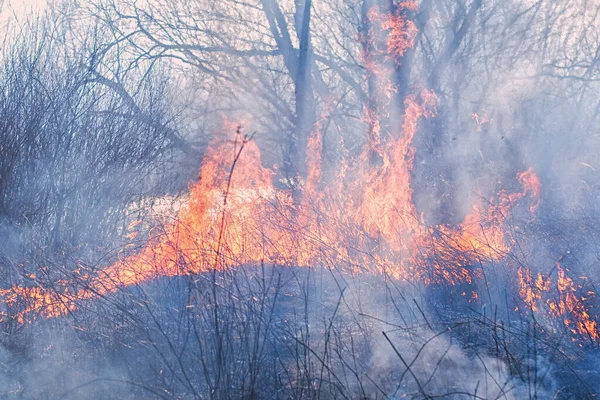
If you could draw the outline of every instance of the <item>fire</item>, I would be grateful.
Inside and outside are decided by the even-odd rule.
[[[535,174],[531,168],[526,171],[520,172],[517,176],[519,181],[525,190],[531,192],[534,200],[531,205],[529,210],[533,215],[539,206],[540,202],[541,184],[538,177]]]
[[[321,169],[322,134],[319,121],[308,140],[307,177],[300,185],[302,195],[299,202],[290,190],[276,186],[276,171],[262,165],[259,147],[238,128],[233,138],[215,140],[206,152],[200,171],[200,181],[190,187],[189,202],[181,207],[173,221],[153,231],[144,247],[137,253],[123,258],[99,272],[74,273],[71,279],[59,282],[53,288],[17,286],[0,291],[8,310],[3,319],[12,318],[22,323],[40,316],[47,318],[59,316],[74,311],[80,302],[108,295],[126,287],[136,285],[161,277],[176,277],[263,263],[304,267],[334,265],[342,267],[346,273],[386,274],[398,280],[417,281],[426,284],[451,284],[470,283],[481,276],[470,267],[476,262],[502,261],[515,244],[505,231],[505,222],[515,204],[529,198],[529,211],[535,213],[540,203],[541,183],[531,168],[516,175],[523,189],[512,194],[502,189],[487,205],[475,204],[462,223],[456,226],[426,226],[412,200],[411,175],[415,152],[412,145],[419,121],[434,115],[438,100],[431,91],[423,89],[405,99],[402,124],[381,123],[388,117],[388,101],[365,111],[367,125],[376,131],[360,160],[343,160],[332,183],[325,183]],[[558,300],[547,300],[550,314],[562,317],[572,333],[587,334],[593,341],[598,339],[596,323],[589,315],[573,281],[559,268]],[[383,15],[376,8],[368,14],[387,33],[385,55],[396,61],[414,42],[416,27],[399,14]],[[539,274],[535,278],[529,270],[519,268],[520,295],[532,311],[537,311],[551,286],[549,279]],[[395,91],[384,65],[373,61],[368,65],[384,82],[388,94]],[[376,149],[382,163],[376,166],[369,164],[369,151]],[[480,298],[474,289],[462,294],[474,303]],[[401,8],[414,10],[415,2],[403,2]],[[384,141],[380,133],[385,127],[388,131]]]
[[[520,294],[523,301],[532,312],[539,311],[543,308],[552,319],[562,322],[572,335],[575,342],[579,338],[584,338],[593,343],[598,343],[600,336],[597,323],[590,314],[585,302],[596,295],[594,291],[588,291],[585,296],[580,294],[583,288],[581,284],[576,284],[559,262],[556,262],[557,279],[553,282],[552,278],[537,272],[537,278],[533,280],[533,274],[529,269],[519,268],[518,273],[520,288]]]
[[[562,318],[566,327],[575,335],[586,337],[592,342],[597,342],[600,338],[596,321],[592,320],[584,303],[585,299],[577,294],[579,288],[567,274],[565,270],[557,262],[557,268],[558,274],[556,286],[558,293],[558,298],[550,299],[547,302],[551,315],[557,318]]]
[[[536,279],[533,279],[532,271],[521,267],[518,270],[518,275],[520,287],[520,294],[522,299],[532,311],[538,311],[538,304],[542,297],[543,293],[549,291],[550,287],[550,282],[548,278],[539,273],[537,275]]]
[[[381,29],[388,32],[386,40],[386,53],[394,57],[397,63],[407,50],[414,46],[414,41],[417,35],[418,30],[414,22],[405,18],[400,12],[407,10],[416,11],[417,7],[416,2],[410,1],[406,1],[399,4],[395,13],[382,14],[377,7],[371,8],[369,15],[370,20],[381,24]]]
[[[379,136],[379,118],[389,115],[387,108],[390,104],[394,94],[398,93],[398,88],[394,82],[393,75],[395,68],[400,66],[402,58],[408,50],[414,46],[418,30],[415,23],[402,14],[406,11],[416,11],[418,5],[413,1],[405,1],[398,4],[393,13],[383,13],[378,6],[372,6],[367,14],[367,19],[375,27],[367,36],[362,38],[363,42],[363,58],[368,74],[375,78],[377,89],[377,98],[371,98],[371,108],[367,107],[367,119],[371,121],[370,126],[376,126],[376,136]]]
[[[13,317],[22,322],[39,314],[45,317],[53,317],[73,311],[79,301],[107,295],[127,286],[136,285],[162,276],[169,277],[197,274],[215,269],[233,268],[242,265],[265,263],[301,266],[322,265],[326,262],[335,262],[346,267],[348,273],[387,273],[397,279],[421,280],[426,283],[447,282],[452,283],[469,282],[474,278],[468,266],[474,259],[499,260],[511,246],[504,233],[503,222],[514,203],[533,190],[525,186],[522,192],[509,194],[502,191],[486,210],[477,204],[459,227],[427,227],[421,222],[412,198],[411,177],[414,149],[411,145],[419,119],[431,116],[436,100],[431,92],[423,91],[420,95],[408,98],[401,135],[384,146],[383,166],[375,168],[358,167],[341,171],[337,184],[317,195],[315,188],[320,160],[314,156],[309,159],[309,178],[305,186],[313,193],[306,191],[300,204],[295,204],[290,191],[274,186],[275,172],[261,164],[259,147],[238,130],[233,141],[215,142],[207,153],[200,172],[200,181],[190,188],[189,203],[181,208],[174,222],[151,235],[146,246],[136,254],[122,259],[88,279],[73,279],[80,284],[74,289],[66,281],[58,284],[63,290],[15,287],[1,291],[8,308],[19,310]],[[434,260],[433,272],[423,267],[426,260]],[[314,140],[311,145],[319,148],[319,140]],[[356,251],[350,256],[350,242]]]

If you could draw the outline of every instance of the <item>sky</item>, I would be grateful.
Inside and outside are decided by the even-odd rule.
[[[0,26],[5,26],[6,23],[23,18],[24,15],[31,12],[42,12],[47,3],[47,0],[0,0]]]

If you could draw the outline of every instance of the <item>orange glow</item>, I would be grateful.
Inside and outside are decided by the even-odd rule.
[[[385,46],[384,54],[391,56],[398,63],[407,50],[414,46],[414,42],[418,31],[415,23],[402,15],[403,10],[417,11],[418,5],[413,1],[404,1],[397,5],[394,13],[382,13],[378,7],[374,6],[369,10],[368,17],[371,22],[379,25],[379,29],[386,34]]]
[[[522,299],[532,311],[538,311],[538,303],[542,298],[543,293],[548,291],[550,288],[550,282],[549,278],[544,276],[540,273],[538,273],[536,279],[533,279],[532,271],[521,267],[517,270],[520,287],[520,294]]]
[[[534,200],[530,207],[530,212],[534,214],[539,206],[540,202],[541,184],[538,177],[535,174],[531,168],[526,171],[522,172],[517,175],[519,181],[525,190],[529,191],[532,195]]]
[[[397,279],[419,281],[431,284],[471,282],[474,277],[469,266],[476,260],[500,260],[511,247],[503,228],[503,223],[512,206],[531,191],[525,186],[522,192],[509,194],[502,191],[487,209],[476,204],[462,225],[428,227],[422,223],[412,199],[411,178],[414,150],[411,144],[420,118],[431,116],[437,100],[430,91],[422,91],[419,95],[408,97],[401,133],[384,147],[382,167],[342,168],[334,185],[322,190],[315,190],[321,178],[319,157],[309,156],[309,175],[300,205],[294,202],[290,191],[276,188],[274,184],[275,173],[261,164],[259,149],[255,142],[246,140],[239,131],[233,140],[215,141],[206,154],[200,173],[200,181],[190,188],[189,203],[180,209],[174,222],[152,233],[145,247],[136,254],[125,258],[86,279],[75,275],[72,283],[62,282],[54,289],[15,287],[0,292],[12,312],[11,316],[21,322],[37,316],[54,317],[75,310],[77,302],[110,294],[124,287],[140,284],[156,278],[198,274],[207,271],[261,263],[302,266],[343,265],[347,273],[386,273]],[[316,129],[310,141],[311,152],[320,152],[320,133]],[[229,180],[234,155],[243,144],[243,149]],[[475,302],[478,296],[474,291],[470,297]]]
[[[567,274],[565,270],[557,262],[558,275],[557,284],[558,294],[558,298],[550,299],[547,301],[551,314],[558,319],[563,318],[565,324],[573,334],[588,338],[592,342],[597,342],[600,338],[596,321],[592,320],[581,297],[577,294],[579,288]]]
[[[554,285],[550,277],[538,273],[537,279],[533,280],[531,271],[521,267],[518,272],[521,298],[529,307],[533,311],[539,311],[544,299],[548,314],[552,318],[557,321],[561,321],[570,332],[574,335],[573,339],[582,338],[593,343],[598,343],[600,337],[597,323],[590,315],[585,304],[587,298],[577,293],[582,289],[568,276],[566,271],[557,262],[557,278]],[[587,291],[586,296],[595,296],[594,292]]]
[[[0,291],[8,310],[3,319],[11,318],[23,323],[38,317],[56,317],[73,311],[83,301],[108,295],[128,286],[138,285],[160,277],[196,275],[209,271],[230,269],[246,265],[271,264],[305,267],[336,267],[349,274],[386,274],[394,279],[430,284],[468,284],[481,277],[474,264],[502,261],[514,246],[514,241],[507,233],[505,223],[515,205],[523,201],[534,214],[540,203],[541,183],[531,168],[516,175],[523,190],[512,193],[502,190],[485,204],[476,203],[460,225],[426,226],[413,201],[412,174],[415,152],[412,144],[420,120],[434,115],[439,100],[432,91],[420,90],[405,98],[402,123],[387,122],[391,96],[398,91],[391,82],[392,67],[414,43],[417,27],[399,14],[384,15],[373,7],[368,16],[384,33],[385,48],[378,53],[365,55],[367,69],[379,79],[379,94],[383,95],[374,108],[365,110],[365,123],[372,131],[366,149],[358,160],[343,159],[336,173],[325,183],[321,168],[323,140],[321,118],[308,139],[306,180],[298,184],[301,191],[300,199],[293,198],[291,191],[275,184],[276,172],[263,166],[258,146],[242,134],[239,127],[230,125],[225,131],[236,132],[233,138],[223,134],[208,147],[200,171],[200,180],[190,187],[189,202],[182,206],[171,221],[152,231],[145,245],[135,254],[123,257],[103,270],[74,273],[70,280],[58,282],[53,288],[17,286]],[[560,266],[557,284],[558,299],[549,300],[552,283],[549,277],[518,268],[519,294],[530,311],[538,311],[545,303],[551,315],[562,321],[574,333],[598,340],[597,325],[586,310],[583,300],[577,297],[577,287]],[[478,302],[479,294],[470,287],[462,293],[471,302]],[[372,149],[382,158],[375,167],[367,160]],[[416,2],[401,2],[400,8],[416,10]],[[140,222],[132,222],[130,230]]]

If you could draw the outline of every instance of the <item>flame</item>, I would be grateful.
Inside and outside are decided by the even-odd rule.
[[[558,277],[557,282],[558,297],[547,301],[551,315],[557,318],[562,318],[565,326],[575,335],[582,337],[586,337],[592,342],[598,342],[599,336],[597,323],[590,316],[584,303],[584,298],[577,296],[578,289],[580,289],[557,262]]]
[[[534,200],[530,207],[530,211],[532,214],[535,213],[540,203],[541,184],[538,177],[535,174],[531,168],[526,171],[520,172],[517,176],[519,181],[525,190],[531,192]]]
[[[597,322],[591,316],[586,305],[588,299],[595,296],[595,292],[589,290],[585,296],[581,295],[582,285],[576,284],[559,262],[556,262],[557,278],[555,282],[548,276],[539,273],[534,281],[531,270],[524,268],[519,268],[518,273],[521,298],[531,311],[541,311],[541,307],[545,306],[545,310],[552,319],[559,321],[573,334],[573,342],[583,337],[592,343],[598,343],[600,338]]]
[[[358,160],[344,159],[330,183],[326,184],[321,170],[322,136],[321,127],[323,118],[318,121],[308,140],[306,181],[299,184],[303,194],[298,201],[289,190],[276,185],[276,172],[262,165],[260,151],[256,143],[231,126],[226,131],[236,131],[234,138],[214,140],[205,155],[200,171],[200,181],[190,187],[189,200],[178,212],[174,220],[151,231],[146,244],[135,254],[121,257],[117,262],[99,271],[81,270],[52,286],[16,286],[0,291],[6,307],[2,320],[13,319],[22,323],[41,317],[52,318],[74,311],[82,301],[98,298],[161,277],[176,277],[263,263],[302,267],[325,266],[343,269],[347,273],[387,274],[395,279],[417,281],[427,284],[451,284],[470,283],[481,276],[471,266],[477,262],[501,261],[515,243],[506,235],[505,222],[514,205],[528,196],[532,198],[529,209],[533,213],[538,208],[541,185],[532,169],[517,174],[523,191],[512,193],[502,190],[486,204],[476,203],[462,223],[456,226],[426,226],[412,199],[411,175],[415,152],[412,144],[420,120],[434,115],[438,100],[434,93],[424,89],[406,98],[402,124],[381,123],[388,117],[389,96],[398,89],[391,83],[390,60],[395,64],[414,43],[417,28],[399,12],[385,16],[374,7],[368,15],[385,33],[385,49],[366,58],[369,70],[379,78],[385,99],[379,99],[373,108],[365,109],[366,125],[373,131],[368,146]],[[561,295],[559,301],[547,303],[552,313],[564,316],[566,324],[579,333],[585,332],[597,340],[596,323],[589,317],[571,282],[562,274],[557,287]],[[518,271],[521,296],[533,311],[537,310],[550,285],[546,278],[523,269]],[[374,167],[369,161],[369,152],[375,149],[382,161]],[[401,2],[399,9],[416,10],[416,2]],[[477,302],[480,295],[470,287],[468,301]],[[384,141],[381,135],[383,129],[388,130]],[[375,59],[383,55],[383,62]],[[132,230],[138,222],[129,225]]]
[[[549,291],[551,284],[549,278],[544,276],[539,272],[535,280],[533,278],[532,272],[528,269],[521,267],[518,270],[518,274],[520,289],[520,294],[522,299],[532,311],[538,311],[539,307],[538,303],[542,298],[543,293]]]
[[[522,192],[510,194],[502,191],[486,210],[477,204],[461,225],[428,227],[423,224],[412,201],[411,177],[414,149],[411,145],[419,119],[431,116],[437,100],[431,92],[424,91],[407,99],[402,133],[384,147],[383,166],[346,168],[340,171],[336,184],[319,191],[316,185],[321,178],[319,157],[309,156],[309,177],[305,185],[306,190],[300,204],[295,203],[289,190],[275,188],[275,171],[261,165],[259,146],[238,131],[233,141],[215,141],[207,152],[200,171],[200,181],[191,187],[188,204],[181,208],[174,222],[152,232],[146,246],[136,254],[122,259],[98,273],[76,276],[69,281],[59,282],[54,289],[15,287],[0,291],[8,308],[16,310],[11,316],[21,322],[36,316],[54,317],[73,311],[80,301],[108,295],[125,287],[139,284],[156,278],[198,274],[207,271],[260,263],[305,266],[337,264],[344,265],[348,273],[386,273],[397,279],[420,280],[426,283],[452,283],[471,282],[473,276],[469,268],[475,259],[500,260],[511,245],[504,235],[503,223],[513,204],[534,189],[525,186]],[[310,142],[311,152],[319,152],[321,144],[317,128]],[[535,181],[533,171],[527,171],[528,181]],[[423,268],[427,261],[433,261],[433,269]],[[236,166],[231,167],[237,154]]]
[[[372,18],[380,21],[382,29],[388,31],[386,45],[387,43],[387,52],[395,58],[396,63],[400,63],[400,60],[407,50],[414,46],[414,42],[417,35],[417,28],[414,22],[406,19],[397,11],[393,14],[388,14],[383,18],[375,13]],[[400,5],[397,9],[401,10],[404,8],[410,8],[414,5],[416,7],[413,2],[403,2],[411,4]]]
[[[403,1],[396,6],[393,13],[383,13],[378,6],[371,7],[367,13],[367,19],[374,27],[367,33],[366,37],[362,37],[363,45],[363,59],[369,75],[375,78],[377,89],[375,98],[371,98],[365,114],[373,135],[373,140],[378,140],[381,127],[379,118],[389,115],[387,108],[390,104],[394,94],[398,93],[398,88],[394,82],[393,75],[395,70],[401,63],[402,58],[408,50],[414,46],[418,30],[415,23],[403,15],[404,11],[416,11],[418,7],[415,1]],[[373,141],[369,144],[374,145]]]

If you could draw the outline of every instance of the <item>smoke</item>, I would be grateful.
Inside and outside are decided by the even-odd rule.
[[[145,386],[161,387],[168,396],[186,398],[219,395],[223,397],[308,397],[328,392],[334,397],[436,397],[513,399],[553,397],[566,380],[573,387],[579,370],[566,362],[596,365],[577,348],[598,343],[570,321],[573,304],[585,305],[586,323],[597,318],[594,281],[598,278],[598,150],[596,90],[547,78],[546,58],[532,60],[537,52],[519,47],[542,29],[543,21],[532,20],[533,30],[518,18],[519,8],[478,20],[453,57],[435,53],[450,29],[437,25],[457,17],[434,14],[415,54],[408,49],[418,34],[411,28],[408,42],[395,47],[416,57],[401,60],[404,87],[393,87],[391,59],[381,64],[390,70],[370,71],[354,29],[365,23],[355,10],[319,5],[315,24],[313,45],[321,61],[310,60],[318,121],[298,121],[294,106],[294,68],[278,54],[294,55],[296,49],[278,49],[268,30],[294,12],[289,9],[252,31],[262,50],[254,48],[236,23],[246,17],[243,10],[228,20],[228,2],[213,5],[236,33],[230,43],[223,32],[224,55],[216,47],[198,57],[193,46],[166,46],[186,64],[203,66],[170,90],[185,112],[173,117],[185,137],[197,139],[196,148],[205,146],[207,133],[222,125],[221,115],[254,119],[243,123],[245,132],[258,131],[254,163],[271,172],[271,165],[281,165],[297,124],[312,122],[322,135],[325,187],[338,175],[330,172],[363,163],[369,127],[364,114],[373,93],[361,93],[371,77],[381,78],[380,98],[433,89],[441,99],[436,117],[420,122],[413,142],[407,144],[415,149],[414,169],[410,173],[409,203],[415,201],[415,227],[431,230],[432,253],[417,259],[421,277],[400,283],[387,276],[387,261],[402,258],[386,247],[381,233],[349,225],[347,235],[334,243],[319,242],[327,224],[348,216],[350,208],[318,218],[308,233],[295,221],[297,210],[283,217],[275,203],[289,200],[284,196],[259,199],[263,192],[248,190],[251,200],[237,198],[238,225],[228,227],[229,242],[222,244],[220,232],[216,251],[199,239],[215,224],[195,227],[182,249],[178,229],[158,240],[164,253],[148,251],[142,257],[152,268],[167,260],[169,276],[192,275],[148,283],[156,269],[113,268],[118,279],[94,285],[93,273],[115,260],[95,244],[113,241],[119,244],[132,208],[161,211],[146,179],[158,181],[158,186],[182,188],[164,176],[178,169],[163,166],[174,159],[162,156],[178,144],[168,130],[145,126],[120,95],[94,84],[80,100],[91,110],[82,119],[78,101],[63,101],[78,91],[80,81],[72,82],[72,90],[59,91],[71,69],[48,76],[43,68],[29,80],[55,82],[49,91],[42,84],[30,104],[33,111],[46,92],[65,95],[46,99],[45,113],[28,146],[32,155],[21,162],[30,175],[8,174],[14,184],[0,194],[13,202],[15,226],[0,220],[0,259],[24,277],[25,287],[41,285],[50,292],[57,280],[71,312],[55,322],[37,320],[27,327],[6,319],[0,364],[0,398],[104,398],[119,392],[119,397],[161,397]],[[521,193],[516,173],[531,168],[540,176],[543,188],[539,212],[533,216],[526,201],[500,220],[507,239],[493,250],[495,263],[481,258],[467,246],[455,246],[461,236],[444,241],[478,202],[486,208],[505,193]],[[389,142],[401,130],[404,99],[382,100],[380,121]],[[516,271],[530,271],[538,304],[528,310],[521,297]],[[138,22],[151,25],[150,33],[180,25],[158,20],[186,13],[160,11]],[[34,272],[53,271],[44,279],[31,279],[18,258],[41,248],[45,257],[33,257]],[[561,295],[572,302],[560,318],[553,317],[550,306]],[[88,82],[88,60],[68,59],[83,81]],[[164,101],[147,105],[145,114],[169,118]],[[74,295],[83,281],[84,303],[93,297],[94,305],[80,311]],[[318,248],[317,257],[284,259],[289,247],[303,254]],[[219,255],[238,270],[206,272],[215,266]],[[195,194],[223,191],[211,186],[205,173]],[[402,14],[380,17],[389,28],[404,22]],[[58,145],[70,127],[75,130],[72,148]],[[371,209],[373,220],[389,218],[389,207]],[[467,271],[468,280],[450,283],[452,270]],[[248,27],[264,16],[259,8],[249,11]],[[402,189],[384,183],[381,200]],[[35,232],[22,222],[42,213]],[[65,261],[89,246],[84,262]],[[226,147],[211,150],[230,166]],[[161,98],[160,86],[138,100]],[[341,202],[353,204],[355,193],[342,192]],[[272,213],[251,214],[258,201]],[[264,260],[281,261],[290,270],[283,272]],[[428,286],[418,279],[437,273],[445,282],[428,277]],[[13,295],[9,307],[27,307]],[[389,222],[394,239],[403,228]],[[301,232],[288,241],[277,241],[289,232]],[[240,251],[233,256],[224,254],[228,244]],[[201,201],[192,220],[207,211]],[[285,184],[268,182],[272,194]],[[213,43],[213,39],[183,38],[198,43]],[[573,284],[557,283],[559,271]],[[370,277],[359,276],[372,264],[383,269],[369,269]],[[65,257],[52,254],[65,249],[74,251]],[[493,24],[516,31],[506,35]],[[256,177],[249,177],[249,189],[257,186]],[[193,176],[188,161],[183,177]],[[328,40],[328,35],[342,38],[338,44]],[[397,164],[408,155],[403,153],[393,160]],[[65,106],[58,119],[56,104]],[[372,179],[380,166],[374,161]],[[302,270],[300,259],[312,269]],[[386,30],[374,36],[384,40]]]
[[[396,387],[392,398],[402,398],[408,396],[426,397],[463,398],[504,399],[509,400],[527,398],[535,391],[540,398],[548,398],[556,392],[551,374],[547,371],[548,365],[542,357],[537,361],[537,377],[534,384],[524,382],[512,375],[504,361],[486,354],[480,354],[472,342],[466,346],[454,342],[451,332],[437,334],[425,328],[409,333],[393,332],[388,334],[389,342],[382,334],[379,340],[372,340],[371,376],[379,376],[395,371],[390,380]]]
[[[7,399],[86,399],[113,398],[115,393],[119,393],[119,398],[128,398],[132,388],[125,377],[125,373],[101,355],[100,349],[85,341],[73,328],[63,323],[39,323],[32,329],[26,329],[21,333],[18,341],[8,339],[0,349],[0,397]]]

